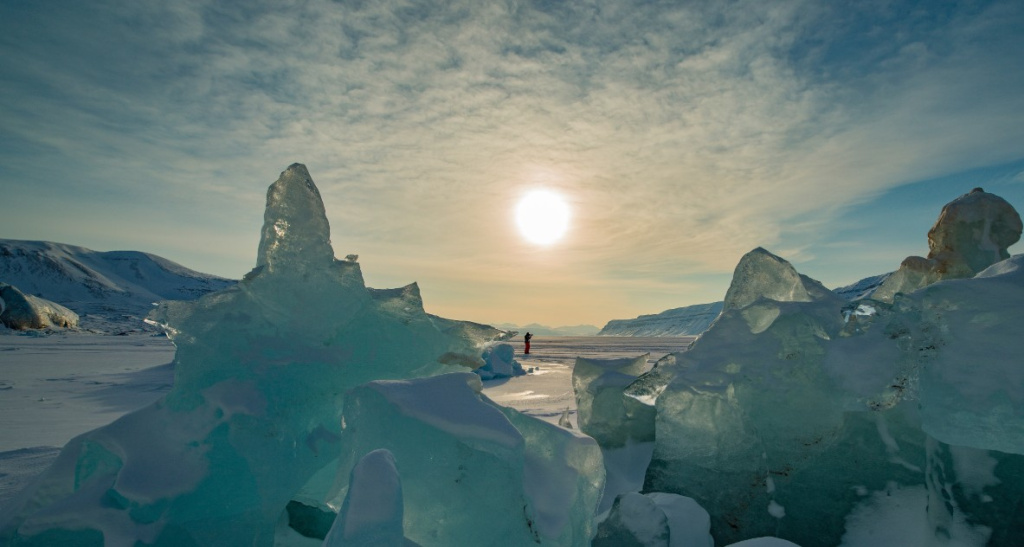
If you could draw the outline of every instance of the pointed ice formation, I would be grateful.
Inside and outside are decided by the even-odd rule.
[[[265,268],[271,271],[298,271],[305,267],[324,268],[334,260],[334,253],[330,241],[330,229],[322,199],[305,166],[297,163],[288,167],[268,189],[265,214],[257,257],[257,268]]]
[[[733,278],[724,300],[724,309],[738,309],[746,307],[759,299],[764,299],[779,302],[808,302],[825,298],[833,298],[834,294],[817,281],[798,273],[790,263],[758,246],[742,257],[735,270]]]
[[[285,507],[311,482],[333,483],[341,448],[342,405],[348,389],[371,380],[408,378],[464,369],[443,363],[481,364],[478,351],[470,341],[440,332],[424,311],[415,284],[406,290],[373,294],[364,285],[359,265],[351,260],[335,260],[329,241],[329,229],[319,193],[302,164],[291,166],[270,189],[256,269],[237,285],[190,302],[163,302],[151,315],[151,320],[165,326],[176,346],[174,387],[162,400],[69,442],[58,459],[18,500],[0,514],[0,543],[85,544],[98,537],[110,544],[219,545],[270,545]]]

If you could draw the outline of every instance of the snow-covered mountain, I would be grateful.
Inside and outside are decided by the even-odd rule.
[[[718,316],[722,309],[724,302],[707,303],[671,309],[655,314],[642,315],[636,318],[611,320],[597,334],[601,336],[695,336],[705,331]],[[833,289],[836,294],[847,301],[851,301],[867,297],[890,276],[891,272],[865,278],[849,285]]]
[[[77,246],[51,242],[0,239],[0,281],[14,286],[24,293],[62,304],[79,315],[81,328],[106,332],[120,332],[128,330],[149,330],[142,320],[155,302],[163,300],[189,300],[232,285],[236,281],[194,271],[164,258],[148,253],[133,251],[100,252]]]
[[[893,272],[867,277],[849,285],[833,289],[833,292],[848,301],[852,301],[867,297],[873,293],[877,288],[891,276]]]
[[[705,331],[718,316],[722,309],[724,302],[715,302],[670,309],[657,314],[642,315],[632,319],[611,320],[599,331],[598,336],[677,336],[698,335]]]

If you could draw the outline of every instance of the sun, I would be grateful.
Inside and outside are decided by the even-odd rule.
[[[539,245],[549,245],[558,241],[564,236],[568,228],[570,217],[570,209],[564,198],[557,193],[547,190],[534,190],[525,195],[519,202],[516,208],[516,222],[521,234],[527,241]]]

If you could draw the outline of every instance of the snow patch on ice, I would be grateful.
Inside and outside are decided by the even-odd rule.
[[[949,538],[938,538],[931,533],[927,517],[928,491],[922,486],[901,487],[891,483],[886,489],[873,493],[858,505],[846,518],[846,532],[842,538],[841,547],[982,547],[987,541],[992,530],[984,527],[972,527],[960,513],[956,514],[953,524],[948,530]]]

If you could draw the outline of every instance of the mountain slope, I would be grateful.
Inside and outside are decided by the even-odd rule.
[[[610,321],[599,331],[598,336],[676,336],[699,335],[717,318],[723,307],[723,302],[707,303],[671,309],[657,314],[642,315],[636,318]]]
[[[148,330],[142,321],[154,302],[162,300],[189,300],[232,285],[235,281],[194,271],[164,258],[143,252],[129,251],[100,252],[77,246],[50,242],[0,239],[0,281],[13,285],[26,294],[34,295],[63,305],[79,314],[82,328],[103,331]]]
[[[862,279],[852,284],[834,289],[832,291],[848,301],[852,301],[868,297],[887,279],[895,272],[888,272],[888,273],[877,275]]]

